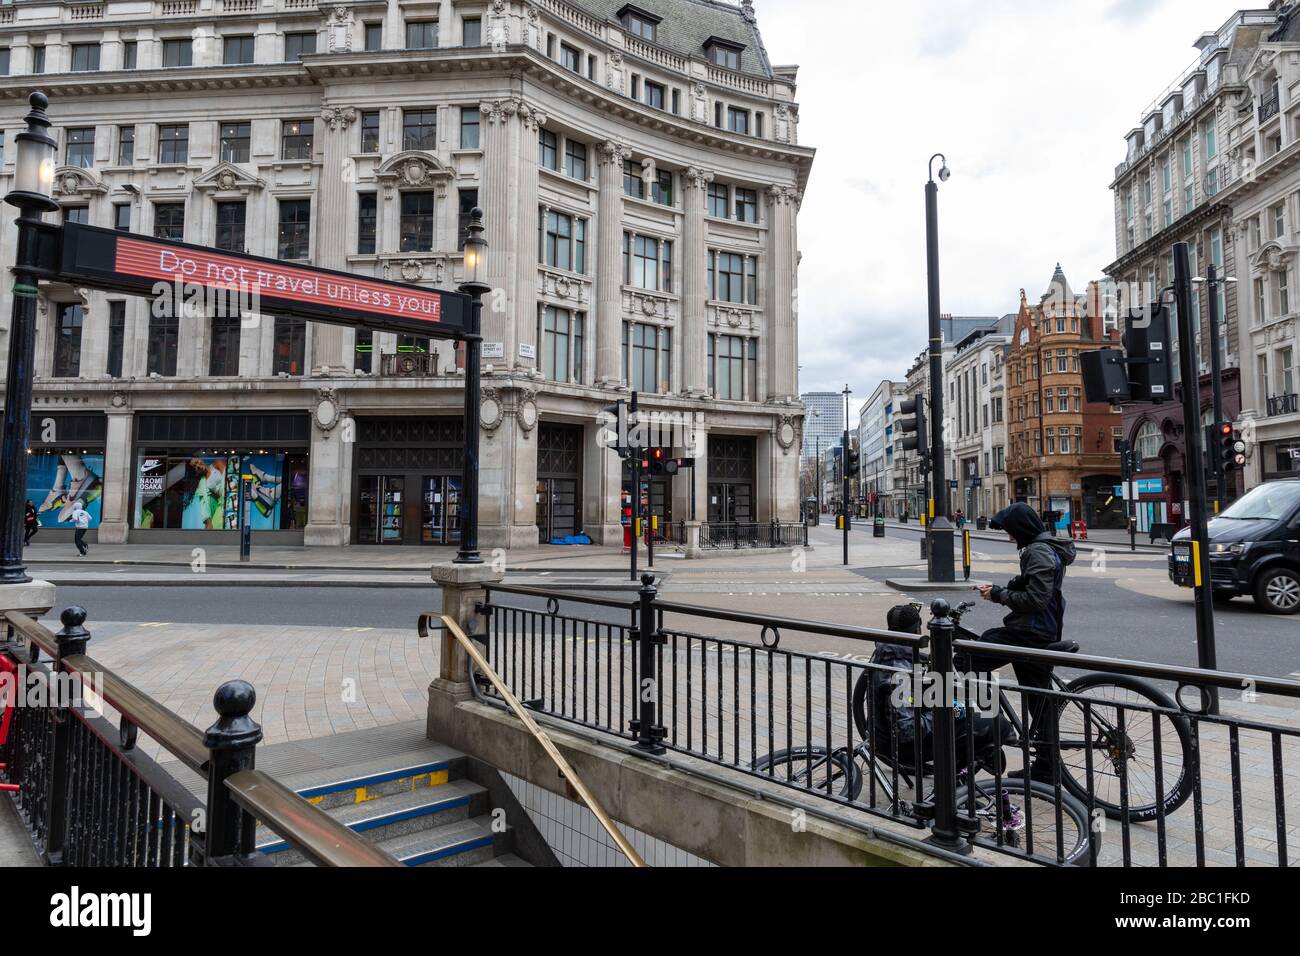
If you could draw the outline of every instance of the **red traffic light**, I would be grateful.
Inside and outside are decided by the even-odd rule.
[[[664,453],[662,448],[653,448],[653,456],[655,460],[659,460],[663,458]]]
[[[1231,436],[1233,432],[1233,427],[1231,423],[1220,423],[1219,429],[1222,436],[1227,437]]]

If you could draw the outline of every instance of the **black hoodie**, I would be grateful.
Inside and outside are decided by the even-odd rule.
[[[1063,620],[1065,600],[1060,591],[1066,568],[1075,561],[1076,551],[1072,542],[1067,539],[1058,539],[1050,534],[1037,514],[1027,504],[1016,502],[995,515],[990,526],[1005,531],[1013,537],[1020,552],[1021,573],[1004,587],[993,587],[991,599],[1009,608],[1010,612],[1004,619],[1004,627],[1030,631],[1055,641],[1060,639],[1060,625]]]

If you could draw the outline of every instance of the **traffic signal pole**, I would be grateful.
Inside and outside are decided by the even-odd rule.
[[[1174,243],[1174,287],[1179,333],[1179,355],[1184,425],[1187,487],[1190,510],[1191,559],[1194,585],[1198,664],[1203,669],[1216,670],[1215,628],[1210,570],[1204,458],[1201,443],[1196,437],[1201,434],[1199,356],[1196,341],[1199,323],[1192,310],[1189,246],[1187,242]],[[1217,688],[1206,688],[1204,702],[1209,713],[1217,714],[1219,709]]]
[[[937,583],[955,583],[953,527],[949,520],[947,485],[945,466],[943,375],[942,351],[943,347],[940,307],[939,254],[937,231],[937,184],[931,179],[926,185],[925,198],[926,203],[929,359],[930,453],[931,509],[938,500],[938,509],[926,526],[926,534],[929,539],[928,558],[928,580]]]
[[[1220,346],[1220,325],[1222,318],[1219,313],[1219,301],[1217,289],[1220,282],[1215,264],[1211,262],[1208,267],[1207,282],[1210,297],[1209,310],[1209,324],[1212,385],[1213,416],[1217,431],[1225,421],[1223,409],[1222,378],[1222,358]],[[1216,481],[1215,490],[1214,515],[1218,515],[1222,511],[1226,498],[1226,472],[1222,437],[1216,433],[1216,441],[1211,451]]]

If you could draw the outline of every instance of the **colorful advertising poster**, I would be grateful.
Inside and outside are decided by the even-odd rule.
[[[104,466],[104,456],[100,454],[65,454],[46,452],[36,452],[28,456],[27,497],[37,508],[39,525],[44,528],[74,528],[71,518],[76,503],[79,499],[90,516],[90,528],[98,528],[101,522]]]
[[[252,530],[279,530],[299,527],[305,522],[307,470],[304,456],[287,456],[281,453],[215,455],[180,455],[167,453],[139,455],[137,468],[136,527],[141,529],[236,530],[240,528],[240,482],[247,478],[248,510]],[[285,515],[286,499],[290,513]]]

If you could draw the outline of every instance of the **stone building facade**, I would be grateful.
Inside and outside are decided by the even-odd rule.
[[[750,4],[665,0],[365,0],[320,7],[312,0],[115,0],[77,5],[23,0],[0,9],[5,140],[12,144],[31,88],[47,91],[60,149],[55,191],[66,219],[441,288],[463,281],[463,235],[471,207],[483,207],[488,241],[481,446],[481,544],[514,547],[581,531],[600,543],[620,540],[621,461],[600,442],[600,409],[632,392],[667,425],[660,443],[695,458],[695,468],[655,482],[651,501],[661,520],[796,520],[803,413],[797,382],[797,214],[814,153],[797,142],[796,68],[771,65]],[[147,301],[52,284],[40,300],[32,485],[57,528],[65,499],[90,494],[100,540],[234,540],[238,517],[223,481],[252,467],[260,476],[255,528],[286,542],[454,544],[458,537],[463,360],[448,343],[261,316],[156,315]],[[13,255],[12,210],[5,208],[0,244]],[[13,150],[5,151],[0,188],[13,182]]]
[[[1007,504],[1006,447],[1006,360],[1015,315],[1007,315],[994,327],[977,329],[956,344],[953,356],[945,368],[948,396],[947,410],[949,423],[947,447],[949,459],[946,471],[949,480],[950,510],[954,515],[959,509],[970,519],[992,516]]]

